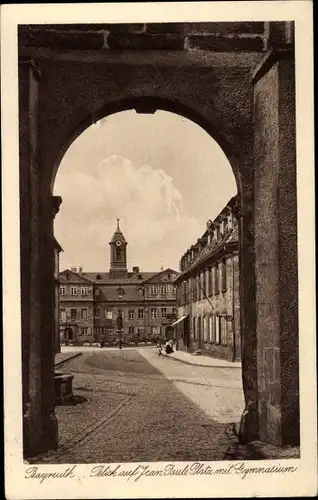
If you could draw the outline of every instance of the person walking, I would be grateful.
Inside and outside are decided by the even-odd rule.
[[[162,354],[162,346],[160,342],[158,342],[157,345],[157,350],[158,356],[161,356]]]

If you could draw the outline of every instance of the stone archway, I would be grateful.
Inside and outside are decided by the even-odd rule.
[[[79,26],[70,33],[65,26],[20,26],[19,46],[21,229],[23,385],[26,446],[32,453],[56,445],[57,423],[54,414],[53,352],[50,338],[43,342],[43,332],[53,331],[53,220],[61,200],[52,196],[53,183],[60,160],[70,144],[85,128],[107,114],[132,108],[139,112],[152,113],[158,108],[184,115],[204,128],[220,145],[230,161],[237,181],[239,196],[237,211],[240,227],[240,258],[243,385],[246,404],[241,427],[241,437],[244,442],[259,439],[276,444],[296,444],[299,439],[297,277],[296,190],[294,66],[293,35],[290,23],[208,23],[204,25],[146,25],[141,28],[136,25],[117,26],[103,25]],[[146,46],[132,51],[128,44],[132,41]],[[101,46],[95,43],[101,32],[104,38]],[[86,50],[78,50],[83,42]]]

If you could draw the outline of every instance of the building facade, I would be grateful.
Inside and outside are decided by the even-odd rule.
[[[110,242],[110,267],[108,272],[84,272],[82,268],[66,270],[60,273],[60,329],[62,342],[71,343],[99,342],[112,344],[120,340],[124,342],[135,342],[154,339],[159,337],[163,339],[170,336],[172,330],[170,326],[176,318],[176,289],[172,281],[177,277],[177,272],[171,269],[162,269],[156,272],[143,272],[136,266],[129,272],[127,266],[127,243],[123,234],[120,229],[118,221],[116,230]]]
[[[233,197],[215,220],[208,222],[206,231],[184,254],[180,261],[180,273],[174,282],[177,287],[177,304],[178,318],[174,325],[179,348],[190,351],[196,351],[233,361],[241,360],[240,306],[239,299],[239,268],[238,245],[238,224],[233,212],[236,204],[236,197]]]

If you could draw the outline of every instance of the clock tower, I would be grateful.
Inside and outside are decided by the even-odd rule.
[[[120,229],[119,224],[119,219],[117,219],[117,228],[110,242],[110,268],[109,272],[110,278],[125,278],[128,276],[127,263],[127,243],[123,234]]]

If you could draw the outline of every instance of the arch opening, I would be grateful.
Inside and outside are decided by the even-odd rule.
[[[130,109],[110,115],[102,113],[103,117],[81,134],[65,154],[55,181],[55,191],[64,198],[61,210],[54,223],[67,232],[69,223],[75,225],[77,217],[80,222],[83,236],[75,245],[74,259],[86,239],[92,240],[91,250],[87,252],[91,262],[78,258],[72,278],[80,293],[86,279],[92,288],[91,295],[83,296],[77,318],[73,317],[74,339],[67,338],[67,344],[102,347],[118,346],[118,352],[134,344],[138,349],[172,340],[174,344],[174,355],[202,352],[221,364],[238,364],[240,360],[239,269],[239,255],[238,226],[233,210],[238,187],[232,168],[220,146],[202,128],[178,114],[160,110],[155,113],[136,113]],[[93,202],[89,216],[94,223],[96,231],[90,233],[90,224],[77,209],[70,210],[69,222],[62,219],[69,195],[73,202],[78,199],[86,211]],[[235,396],[238,401],[225,410],[238,422],[245,404],[242,387]],[[59,331],[62,340],[71,321],[67,311],[72,299],[66,290],[63,323]],[[101,137],[100,143],[91,144],[89,153],[72,155],[77,143],[83,142],[83,149],[95,135]],[[230,180],[231,187],[215,203],[219,193]],[[111,220],[99,216],[103,202],[105,211]],[[94,181],[82,175],[86,165]],[[238,386],[242,383],[241,369],[236,371]],[[199,210],[199,205],[205,206],[195,218],[191,210]],[[57,239],[66,250],[62,236],[56,234]],[[128,243],[127,251],[134,257],[126,259],[126,247],[123,241]],[[207,175],[208,170],[217,170],[213,177]],[[63,192],[63,179],[70,182]],[[110,143],[120,150],[115,155]],[[159,122],[150,129],[150,120]],[[76,184],[76,176],[82,176],[82,181]],[[191,154],[190,150],[195,144],[198,149]],[[125,146],[123,157],[117,154]],[[170,135],[176,136],[174,147]],[[116,127],[122,130],[118,136],[115,132]],[[108,260],[105,254],[110,244]],[[200,252],[205,260],[200,264]],[[136,144],[129,149],[127,142]],[[178,124],[184,135],[176,129]],[[139,144],[135,137],[143,138]],[[159,211],[165,203],[167,209]],[[171,253],[175,245],[178,252]],[[69,261],[68,268],[76,263]],[[108,157],[98,162],[102,155]],[[163,132],[159,136],[159,124]],[[99,231],[106,233],[100,238]],[[140,148],[145,141],[148,146]],[[94,254],[98,245],[100,252]],[[63,271],[61,277],[65,288]],[[118,228],[115,222],[119,218]]]
[[[166,99],[153,96],[142,96],[128,99],[115,100],[92,113],[79,123],[69,134],[66,138],[53,164],[51,183],[51,192],[53,192],[55,178],[63,158],[69,148],[78,137],[89,127],[95,123],[110,116],[124,111],[133,110],[139,114],[154,114],[158,111],[166,111],[174,114],[189,120],[201,128],[219,145],[229,162],[236,180],[239,195],[241,195],[242,189],[242,184],[239,161],[233,153],[233,149],[222,133],[222,128],[218,122],[214,123],[209,119],[205,117],[194,109],[180,101]]]

